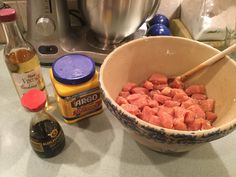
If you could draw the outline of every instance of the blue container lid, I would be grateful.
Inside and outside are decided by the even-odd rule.
[[[70,85],[74,85],[81,84],[88,81],[94,76],[95,72],[95,64],[93,60],[87,56],[78,54],[69,54],[59,58],[53,63],[52,68],[53,75],[56,80],[61,83]]]

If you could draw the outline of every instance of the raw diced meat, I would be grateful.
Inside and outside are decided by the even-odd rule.
[[[189,95],[198,94],[205,94],[206,92],[206,90],[204,86],[202,85],[190,85],[190,86],[186,88],[185,92]]]
[[[169,87],[165,87],[161,92],[161,94],[166,96],[171,97],[173,96],[172,90],[173,89]]]
[[[128,95],[127,99],[129,103],[135,105],[139,108],[142,109],[143,107],[148,105],[149,104],[148,101],[148,97],[147,95],[137,94],[133,94],[129,96]]]
[[[160,73],[154,73],[154,75],[153,73],[149,79],[149,81],[150,81],[154,84],[167,84],[168,79],[167,76]]]
[[[169,107],[173,107],[178,106],[181,104],[179,102],[170,100],[168,100],[164,102],[164,106]]]
[[[146,80],[143,85],[143,87],[149,90],[153,90],[153,83],[147,80]]]
[[[128,82],[124,87],[123,85],[122,91],[129,91],[135,87],[137,86],[137,84],[132,82]]]
[[[168,113],[163,111],[159,111],[158,114],[158,115],[160,118],[160,120],[162,127],[171,129],[172,127],[173,129],[173,117],[169,114]]]
[[[150,99],[148,99],[148,105],[153,108],[159,106],[159,104],[156,100]]]
[[[158,90],[162,90],[168,86],[167,84],[154,84],[154,89]]]
[[[140,98],[142,95],[140,94],[132,94],[128,96],[127,99],[129,103],[131,103],[136,100]]]
[[[128,102],[124,97],[118,96],[116,100],[116,102],[120,105],[124,104],[128,104]]]
[[[202,124],[201,130],[205,130],[213,128],[212,127],[211,123],[207,120],[204,120],[202,123]]]
[[[120,106],[128,112],[134,115],[139,115],[140,114],[140,110],[139,109],[136,105],[128,104],[123,104]]]
[[[216,102],[212,99],[208,99],[206,100],[200,100],[199,103],[202,109],[206,112],[213,112],[215,103]]]
[[[119,96],[126,98],[131,94],[127,91],[121,91],[119,94]]]
[[[159,106],[159,112],[165,112],[171,115],[172,116],[174,116],[174,109],[169,107],[163,106]]]
[[[138,94],[136,93],[141,94],[147,95],[149,93],[147,89],[142,87],[136,87],[132,89],[131,92],[131,93],[135,93]]]
[[[204,94],[193,94],[191,97],[191,98],[199,100],[206,100],[207,98],[208,97]]]
[[[186,94],[178,93],[176,93],[173,98],[173,101],[176,101],[181,103],[188,100],[189,98]]]
[[[174,117],[177,118],[182,119],[184,121],[186,113],[189,111],[181,107],[175,107],[173,108],[174,110]]]
[[[191,106],[199,103],[198,102],[198,101],[190,98],[189,99],[183,102],[182,101],[181,107],[186,108],[186,109]]]
[[[184,91],[184,90],[176,88],[172,88],[172,97],[176,95],[176,94],[180,94],[187,95]]]
[[[170,100],[171,100],[171,97],[163,96],[165,95],[155,94],[153,97],[153,99],[162,104],[166,103],[165,102],[165,101]]]
[[[191,124],[188,124],[188,129],[193,131],[200,130],[202,126],[203,121],[205,121],[205,119],[199,118],[195,119]]]
[[[195,113],[196,117],[195,115],[195,118],[205,118],[205,113],[200,106],[195,104],[196,105],[193,105],[187,108],[189,110]]]
[[[155,114],[156,115],[157,115],[159,111],[159,107],[156,107],[152,108],[152,110]]]
[[[150,123],[154,125],[161,126],[161,122],[159,117],[157,116],[152,115],[151,117],[150,115],[149,122]]]
[[[154,73],[150,78],[138,86],[134,83],[130,82],[125,85],[116,100],[117,103],[125,110],[141,119],[154,125],[161,126],[161,127],[179,130],[189,130],[193,131],[200,130],[204,130],[212,128],[212,123],[217,119],[217,115],[212,111],[214,111],[215,101],[212,99],[208,99],[204,85],[191,85],[184,90],[185,87],[183,82],[178,78],[173,82],[168,85],[168,80],[166,76],[162,74],[158,73]]]
[[[158,90],[154,90],[150,91],[149,95],[152,99],[155,94],[159,94],[162,93]]]
[[[187,130],[187,125],[180,119],[174,119],[173,122],[174,129],[179,130]]]
[[[213,112],[206,112],[206,119],[210,121],[210,122],[214,122],[217,118],[217,115]]]
[[[149,122],[150,117],[153,115],[155,115],[155,112],[152,110],[153,109],[147,106],[145,106],[142,111],[141,116],[140,114],[141,119],[147,122]]]
[[[187,111],[185,115],[184,122],[187,124],[193,123],[193,122],[195,118],[195,113],[191,111]]]
[[[170,87],[175,88],[183,89],[184,88],[184,84],[178,76],[177,78],[175,78],[173,82],[170,83]]]

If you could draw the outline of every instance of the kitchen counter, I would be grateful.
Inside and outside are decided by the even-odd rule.
[[[0,109],[1,113],[0,122],[0,176],[5,177],[90,177],[150,177],[148,176],[168,177],[236,177],[236,171],[235,165],[236,159],[236,131],[225,137],[202,146],[189,152],[173,155],[168,155],[152,151],[143,146],[136,143],[124,130],[122,126],[110,112],[104,106],[104,112],[96,116],[81,121],[72,125],[64,123],[56,108],[53,112],[63,129],[66,136],[66,145],[62,153],[55,157],[48,159],[41,159],[33,152],[29,143],[29,132],[30,114],[26,112],[21,106],[11,79],[4,62],[1,48],[0,73]],[[48,75],[48,68],[42,68],[44,77],[46,81],[46,85],[50,95],[53,96],[52,87]]]

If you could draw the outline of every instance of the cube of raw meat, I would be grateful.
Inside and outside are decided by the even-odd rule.
[[[153,83],[147,80],[146,80],[143,85],[143,87],[149,90],[153,90]]]
[[[184,120],[184,122],[187,124],[189,124],[193,123],[193,122],[195,118],[195,113],[191,111],[188,110],[185,115]]]
[[[139,109],[136,105],[128,104],[122,104],[121,107],[131,114],[135,115],[136,116],[140,114],[140,110]]]
[[[159,94],[162,93],[158,90],[153,90],[149,92],[149,95],[152,99],[155,94]]]
[[[206,100],[200,100],[199,103],[202,109],[206,112],[213,112],[215,103],[216,102],[212,99],[208,99]]]
[[[205,120],[206,119],[198,118],[196,119],[194,119],[194,121],[192,123],[188,124],[188,130],[194,131],[199,130],[201,130],[202,126],[202,124]]]
[[[172,97],[176,95],[176,94],[180,94],[187,95],[183,89],[173,88],[172,89]]]
[[[212,125],[211,124],[208,120],[204,120],[202,123],[201,131],[202,130],[207,130],[212,128]]]
[[[131,103],[141,97],[142,97],[142,94],[132,94],[128,96],[127,99],[129,103]]]
[[[174,110],[174,118],[177,118],[182,119],[183,123],[184,122],[186,113],[189,111],[184,108],[180,107],[175,107],[173,108]]]
[[[157,116],[152,115],[151,117],[150,115],[149,122],[150,123],[154,125],[161,126],[161,122],[159,117]]]
[[[124,97],[118,96],[116,100],[116,102],[120,105],[124,104],[128,104],[128,102]]]
[[[189,110],[195,113],[195,118],[205,118],[205,113],[199,105],[195,104],[196,105],[193,105],[187,108]]]
[[[207,98],[208,97],[204,94],[194,94],[190,97],[197,100],[206,100]]]
[[[162,104],[166,103],[165,102],[165,101],[170,100],[171,100],[171,97],[163,96],[165,95],[155,94],[153,97],[153,99]]]
[[[149,104],[148,101],[148,97],[147,95],[137,94],[133,94],[129,96],[128,95],[127,99],[129,103],[135,105],[139,108],[142,109],[143,107],[148,105]]]
[[[164,88],[161,92],[161,94],[166,96],[171,97],[173,96],[172,89],[173,88],[171,88],[167,86],[167,87]]]
[[[167,84],[168,79],[166,75],[159,73],[155,73],[151,75],[149,79],[149,81],[150,81],[154,84]]]
[[[123,86],[122,91],[129,91],[135,87],[137,86],[137,84],[132,82],[128,82],[127,84]]]
[[[159,112],[165,112],[171,115],[172,116],[174,116],[174,109],[172,107],[160,106],[159,107]]]
[[[173,127],[173,117],[169,114],[168,113],[163,111],[159,111],[158,114],[158,115],[160,118],[160,122],[162,127],[172,129]]]
[[[181,80],[180,77],[176,77],[178,78],[175,78],[173,82],[170,83],[170,87],[174,88],[183,89],[184,88],[184,84]]]
[[[136,87],[132,89],[131,88],[131,93],[142,94],[147,95],[149,93],[147,89],[142,87]]]
[[[148,106],[145,106],[142,111],[140,115],[140,118],[145,121],[148,122],[149,122],[149,120],[151,116],[156,114],[157,113],[153,110],[151,110],[153,109]]]
[[[180,105],[180,103],[176,101],[168,100],[164,102],[164,106],[169,107],[175,107]]]
[[[186,108],[186,109],[191,106],[199,103],[198,102],[198,101],[194,99],[190,98],[189,99],[183,102],[182,101],[181,107]]]
[[[186,94],[180,93],[176,93],[173,98],[173,101],[176,101],[180,103],[187,101],[189,98]]]
[[[154,89],[156,90],[160,90],[160,91],[167,87],[169,85],[167,84],[154,84]]]
[[[178,130],[182,130],[186,131],[187,129],[187,125],[180,119],[174,119],[173,122],[174,129]]]
[[[206,119],[212,123],[217,119],[217,115],[213,112],[206,112]]]
[[[126,98],[131,94],[127,91],[121,91],[119,94],[119,96]]]
[[[202,85],[191,85],[185,89],[185,91],[188,95],[192,96],[190,95],[197,94],[206,94],[206,90],[204,86]]]
[[[160,106],[159,105],[159,104],[156,100],[150,99],[148,99],[148,105],[153,108],[156,107]]]

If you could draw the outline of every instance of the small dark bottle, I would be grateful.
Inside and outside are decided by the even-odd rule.
[[[61,127],[58,122],[45,111],[46,95],[44,92],[37,89],[32,89],[23,95],[21,101],[22,105],[29,111],[33,113],[30,126],[30,142],[33,149],[36,152],[38,156],[43,158],[47,158],[55,156],[60,153],[63,149],[65,145],[65,139],[63,131]]]

